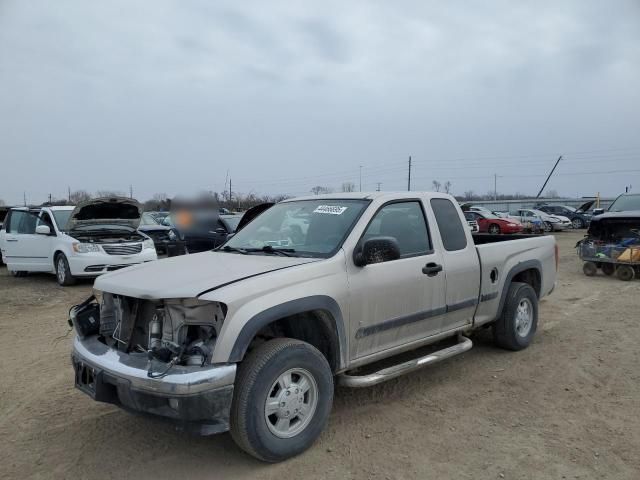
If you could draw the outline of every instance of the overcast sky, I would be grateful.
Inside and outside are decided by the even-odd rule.
[[[327,2],[112,1],[108,2],[1,0],[0,11],[0,199],[21,204],[24,190],[29,202],[43,202],[49,193],[61,198],[71,189],[127,191],[132,183],[135,196],[143,201],[156,192],[179,194],[224,188],[228,170],[237,192],[305,194],[316,184],[338,189],[345,180],[358,184],[361,164],[363,190],[374,190],[380,181],[384,190],[407,189],[407,156],[413,155],[413,189],[430,189],[432,180],[452,181],[454,193],[492,191],[496,172],[498,192],[536,193],[559,154],[565,156],[548,188],[566,195],[617,195],[628,184],[640,192],[640,1],[427,2]]]

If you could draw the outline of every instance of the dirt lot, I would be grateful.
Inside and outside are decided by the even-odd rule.
[[[265,465],[238,451],[228,434],[211,437],[193,437],[178,433],[165,423],[130,415],[112,406],[95,403],[73,388],[69,356],[71,336],[63,337],[67,332],[66,317],[69,306],[87,297],[91,283],[68,288],[58,287],[52,276],[9,277],[5,268],[0,268],[0,476],[8,478],[253,478],[270,479],[295,478],[464,479],[593,478],[640,479],[640,281],[625,283],[610,277],[585,278],[572,246],[582,233],[570,232],[557,234],[562,254],[558,289],[541,304],[539,333],[531,349],[515,354],[494,348],[485,334],[475,339],[477,347],[462,356],[370,389],[337,391],[329,427],[311,451],[280,465]]]

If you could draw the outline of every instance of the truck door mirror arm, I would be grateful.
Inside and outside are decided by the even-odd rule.
[[[369,264],[378,263],[400,259],[400,249],[397,240],[392,237],[376,237],[366,240],[363,245],[356,247],[353,258],[354,264],[359,267],[363,267]]]

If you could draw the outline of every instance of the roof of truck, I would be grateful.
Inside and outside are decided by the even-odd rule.
[[[417,196],[427,195],[434,196],[442,196],[447,194],[440,192],[410,191],[384,192],[373,191],[375,192],[361,192],[339,193],[335,193],[315,195],[310,195],[292,198],[285,200],[283,202],[305,200],[346,200],[358,200],[362,199],[371,200],[379,198],[389,197],[390,199],[405,198],[414,198]]]

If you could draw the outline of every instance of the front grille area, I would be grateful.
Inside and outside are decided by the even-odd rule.
[[[132,244],[110,245],[102,245],[102,247],[107,254],[114,255],[128,255],[140,253],[142,250],[142,243],[136,243]]]

